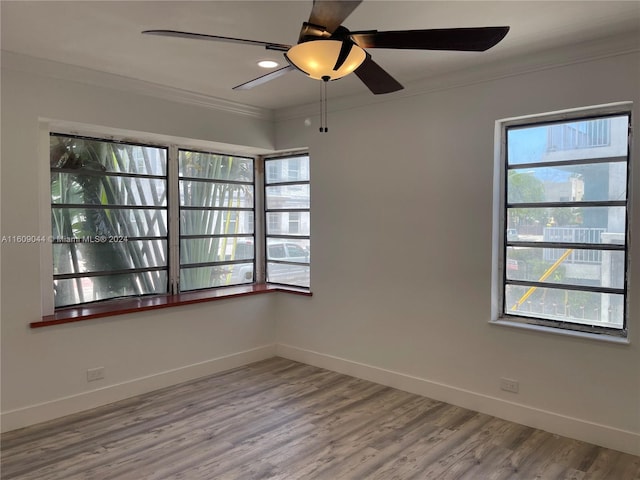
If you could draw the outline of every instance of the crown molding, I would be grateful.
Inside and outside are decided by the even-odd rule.
[[[572,45],[530,53],[525,56],[512,56],[486,64],[446,73],[407,83],[404,90],[381,96],[374,96],[368,92],[356,95],[332,98],[330,104],[329,112],[335,112],[417,96],[491,81],[566,66],[593,61],[604,58],[640,52],[639,34],[637,30],[618,35]],[[282,121],[306,117],[313,117],[318,115],[317,103],[312,103],[275,110],[275,121]]]
[[[407,83],[405,90],[382,96],[374,96],[367,92],[356,95],[332,98],[329,111],[334,112],[457,88],[490,81],[621,55],[640,52],[639,31],[634,31],[576,44],[530,53],[525,56],[512,56],[486,64],[442,74]],[[177,88],[63,63],[38,58],[3,50],[1,54],[2,68],[37,75],[128,92],[235,114],[271,121],[280,121],[317,115],[317,105],[312,103],[272,110],[248,105]]]
[[[125,92],[148,96],[190,105],[267,120],[274,120],[273,110],[251,106],[190,91],[146,81],[54,61],[20,54],[3,50],[1,54],[1,65],[2,69],[18,71],[29,74],[117,90]]]

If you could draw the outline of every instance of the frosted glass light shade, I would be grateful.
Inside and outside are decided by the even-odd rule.
[[[327,76],[331,81],[345,76],[357,69],[366,58],[365,50],[354,44],[345,62],[336,71],[334,68],[342,46],[342,41],[336,40],[313,40],[296,45],[289,49],[285,55],[290,62],[297,68],[305,73],[312,78],[320,80]]]

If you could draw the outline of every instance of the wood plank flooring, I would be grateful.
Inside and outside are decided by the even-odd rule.
[[[602,448],[359,379],[280,358],[274,358],[3,435],[1,479],[75,480],[152,479],[216,480],[293,479],[361,480],[459,479],[482,480],[515,479],[640,480],[640,457]]]

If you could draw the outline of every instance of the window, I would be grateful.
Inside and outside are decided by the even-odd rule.
[[[253,158],[184,149],[169,145],[159,146],[51,133],[50,138],[50,168],[54,305],[58,308],[123,297],[175,293],[265,281],[264,274],[256,275],[256,261],[264,262],[271,249],[256,258],[255,207],[265,202],[256,198],[256,174],[258,161]],[[270,280],[287,285],[309,287],[309,193],[308,156],[301,156],[284,160],[267,160],[277,166],[278,161],[295,162],[300,172],[296,181],[283,181],[279,172],[290,172],[287,168],[276,168],[272,185],[266,189],[274,211],[266,229],[276,236],[266,241],[270,248],[282,248],[282,254],[275,255],[267,268]]]
[[[294,234],[300,233],[299,232],[300,224],[300,212],[289,212],[288,216],[289,226],[289,233]]]
[[[254,205],[254,159],[183,150],[179,150],[180,240],[180,291],[184,291],[253,282],[254,276],[254,236],[253,227]]]
[[[167,291],[168,280],[167,179],[167,149],[126,143],[118,143],[52,134],[50,138],[50,159],[51,205],[54,275],[54,305],[59,307],[125,296],[163,293]]]
[[[501,166],[501,207],[499,320],[544,326],[559,329],[625,337],[627,329],[627,303],[629,164],[630,109],[618,107],[587,109],[568,113],[507,121],[501,124],[503,143]]]
[[[265,181],[266,249],[266,278],[268,282],[309,288],[310,282],[310,201],[309,158],[306,154],[290,157],[265,159],[265,169],[267,173]]]

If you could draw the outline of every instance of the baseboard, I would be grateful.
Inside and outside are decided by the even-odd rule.
[[[51,401],[3,412],[0,416],[0,421],[2,432],[13,430],[104,405],[131,397],[223,371],[275,356],[276,346],[272,344],[220,357],[116,384]]]
[[[553,433],[635,455],[640,455],[640,434],[599,424],[517,403],[417,377],[329,355],[288,345],[278,344],[276,348],[276,354],[281,357],[334,371],[431,398]]]

